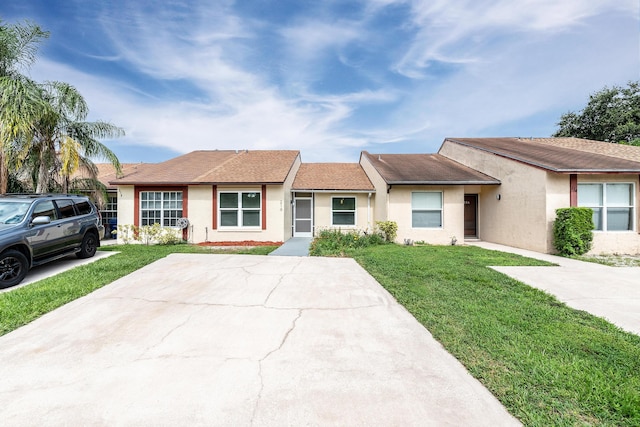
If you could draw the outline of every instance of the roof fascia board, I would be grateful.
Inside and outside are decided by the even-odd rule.
[[[495,180],[497,181],[388,181],[387,184],[392,185],[501,185],[501,181]]]
[[[357,190],[325,189],[306,189],[292,188],[291,191],[296,192],[302,192],[325,193],[376,193],[375,189],[363,190]]]

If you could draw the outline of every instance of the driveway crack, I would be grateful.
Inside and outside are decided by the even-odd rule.
[[[260,387],[256,401],[253,411],[251,419],[251,425],[254,425],[255,418],[262,398],[262,394],[264,390],[263,366],[263,362],[272,355],[282,349],[288,338],[295,328],[298,320],[301,318],[303,311],[302,309],[298,309],[297,316],[293,319],[290,327],[285,333],[280,343],[277,347],[270,351],[262,358],[258,362],[258,374],[260,382]]]

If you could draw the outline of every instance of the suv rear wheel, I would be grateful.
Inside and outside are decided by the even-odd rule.
[[[98,245],[98,238],[96,233],[92,231],[85,233],[82,241],[80,249],[76,256],[81,259],[93,257],[97,251]]]
[[[5,288],[13,286],[21,282],[27,274],[29,266],[28,261],[24,254],[16,250],[10,249],[0,254],[0,288]]]

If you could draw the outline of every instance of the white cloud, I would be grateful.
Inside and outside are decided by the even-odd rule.
[[[628,1],[538,0],[480,2],[468,0],[406,1],[372,0],[361,20],[345,22],[339,17],[318,16],[295,19],[290,27],[271,29],[270,23],[251,20],[232,14],[225,4],[205,2],[183,12],[178,21],[140,9],[135,1],[126,3],[130,9],[102,17],[101,21],[109,36],[101,53],[105,62],[117,63],[145,82],[91,74],[42,58],[32,72],[37,80],[64,80],[77,86],[92,108],[91,119],[103,119],[125,128],[128,136],[121,142],[165,147],[183,152],[199,149],[301,149],[305,161],[354,161],[353,152],[372,143],[414,141],[441,142],[445,136],[474,136],[485,130],[548,111],[567,110],[603,85],[623,83],[638,70],[637,14],[617,21],[626,25],[613,29],[603,16],[638,8]],[[394,2],[412,6],[412,19],[404,30],[414,36],[406,43],[396,44],[398,63],[380,62],[378,70],[363,70],[375,75],[376,84],[344,94],[315,93],[308,82],[313,80],[324,56],[333,54],[349,67],[341,52],[344,47],[370,45],[373,37],[384,38],[370,22]],[[273,61],[286,70],[276,82],[253,55],[258,49],[268,57],[273,49]],[[159,92],[148,87],[172,87],[177,82],[188,86],[185,97]],[[385,80],[385,65],[411,77],[400,82]],[[440,76],[427,67],[434,61],[444,62],[454,70]],[[363,119],[362,109],[392,106],[386,113]],[[261,30],[277,37],[276,46],[260,44]],[[415,151],[433,151],[422,144]]]
[[[413,24],[417,30],[417,34],[404,56],[397,65],[397,71],[411,78],[422,77],[430,61],[441,61],[455,63],[469,63],[483,60],[482,48],[492,38],[515,36],[522,33],[537,34],[548,37],[551,33],[568,31],[575,26],[582,25],[587,18],[608,12],[620,11],[638,14],[638,3],[633,0],[621,0],[613,2],[609,0],[523,0],[519,1],[501,0],[490,2],[471,0],[415,0],[411,2],[413,13]]]

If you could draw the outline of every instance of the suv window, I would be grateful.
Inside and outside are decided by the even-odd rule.
[[[55,207],[52,201],[46,200],[48,201],[42,201],[37,204],[33,212],[32,219],[39,216],[49,216],[52,221],[57,219],[57,215]]]
[[[67,218],[75,216],[75,213],[72,200],[55,200],[62,218]]]
[[[90,203],[87,201],[79,201],[74,204],[78,213],[78,215],[82,215],[89,214],[92,212],[92,208]]]

